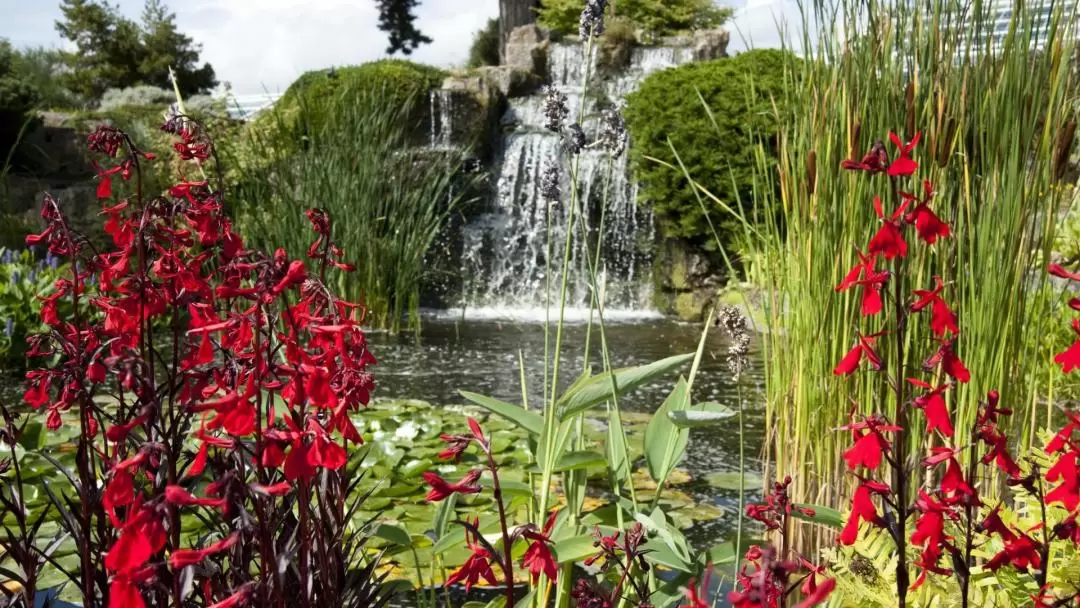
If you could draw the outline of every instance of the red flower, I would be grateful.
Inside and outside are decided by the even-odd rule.
[[[534,584],[538,581],[540,573],[544,573],[549,581],[555,581],[558,574],[558,568],[550,547],[551,542],[550,537],[553,528],[557,513],[553,511],[549,516],[542,532],[531,531],[527,530],[522,534],[525,538],[531,541],[524,554],[521,565],[530,572]]]
[[[1080,466],[1080,449],[1075,449],[1062,455],[1055,464],[1046,471],[1046,480],[1057,485],[1044,496],[1047,504],[1060,504],[1067,510],[1071,512],[1080,508],[1080,474],[1078,470]]]
[[[431,489],[426,496],[426,500],[430,502],[436,502],[444,499],[454,493],[470,494],[478,493],[482,490],[477,483],[483,470],[476,469],[471,471],[464,477],[459,482],[451,484],[435,473],[429,471],[423,473],[423,477],[431,487]]]
[[[1080,281],[1080,273],[1071,272],[1067,270],[1059,264],[1053,263],[1048,266],[1048,273],[1054,276],[1072,281]]]
[[[883,526],[885,522],[878,514],[872,499],[873,490],[870,485],[864,482],[857,487],[853,497],[852,509],[847,522],[838,539],[841,544],[851,546],[857,541],[860,522],[867,521],[876,526]]]
[[[920,200],[914,196],[904,192],[899,193],[906,200],[917,204],[905,216],[905,221],[915,226],[918,236],[928,244],[934,244],[937,238],[947,238],[950,234],[949,225],[938,218],[930,209],[928,204],[933,195],[933,188],[929,180],[924,180],[924,198]]]
[[[806,577],[800,590],[803,595],[803,601],[797,604],[795,608],[810,608],[824,602],[836,587],[836,580],[831,578],[826,578],[818,584],[817,577],[821,576],[824,577],[826,570],[824,566],[816,566],[808,561],[800,557],[800,563],[810,571]]]
[[[852,348],[838,364],[833,371],[834,375],[851,375],[857,369],[859,364],[864,356],[873,370],[880,370],[882,366],[882,362],[880,358],[873,348],[876,338],[881,336],[885,332],[880,332],[867,336],[859,336],[857,344]]]
[[[913,378],[907,378],[908,382],[913,385],[928,390],[924,394],[915,398],[912,406],[923,410],[927,420],[926,432],[930,433],[936,429],[945,437],[952,437],[954,432],[943,393],[949,388],[950,384],[943,384],[935,387],[921,380]]]
[[[1080,368],[1080,337],[1067,350],[1055,356],[1053,361],[1060,364],[1064,373],[1068,373],[1075,369]],[[1075,333],[1080,334],[1080,319],[1072,319],[1072,326]]]
[[[879,173],[885,171],[889,163],[889,159],[887,151],[883,142],[879,140],[874,144],[869,152],[863,156],[862,160],[846,159],[841,163],[841,168],[848,170],[852,170],[865,171],[871,174]]]
[[[293,485],[289,482],[280,482],[272,485],[251,484],[249,487],[254,492],[271,496],[283,496],[292,491]]]
[[[254,581],[245,584],[231,595],[223,600],[207,607],[208,608],[236,608],[246,603],[252,592]]]
[[[955,339],[950,339],[946,340],[942,340],[938,351],[925,361],[924,367],[927,371],[931,371],[939,365],[946,374],[961,383],[967,383],[970,379],[970,372],[964,365],[961,359],[957,356],[952,347]]]
[[[890,275],[887,271],[877,272],[874,267],[875,257],[867,256],[857,251],[859,261],[836,287],[835,291],[839,292],[844,291],[857,284],[862,287],[861,304],[861,315],[866,316],[871,316],[880,312],[882,308],[881,290]]]
[[[164,494],[167,503],[182,506],[204,506],[213,508],[224,509],[227,500],[218,498],[197,498],[182,487],[175,485],[167,485]]]
[[[228,550],[236,543],[239,537],[239,533],[233,533],[224,539],[213,544],[203,549],[183,549],[173,552],[169,557],[169,563],[173,570],[179,570],[187,566],[197,564],[201,562],[207,557],[214,554]]]
[[[840,428],[840,430],[851,430],[856,440],[853,446],[844,452],[843,456],[850,470],[854,470],[860,465],[874,471],[881,463],[883,454],[891,448],[891,444],[884,436],[883,432],[894,432],[900,430],[898,426],[885,424],[884,420],[878,417],[869,417],[863,421],[851,424]]]
[[[497,580],[491,568],[491,563],[495,558],[483,545],[475,540],[471,532],[466,529],[465,544],[472,552],[470,556],[462,566],[448,577],[446,582],[447,586],[453,585],[463,580],[465,581],[466,592],[470,591],[472,586],[478,582],[481,578],[491,585],[497,585]],[[474,520],[474,527],[479,521]]]
[[[899,220],[904,213],[907,203],[902,203],[886,221],[880,197],[874,196],[874,206],[876,214],[883,222],[881,227],[871,239],[867,247],[868,254],[872,256],[881,255],[886,259],[892,259],[896,257],[903,257],[907,256],[908,246],[903,237]]]
[[[955,337],[959,332],[956,315],[948,307],[944,300],[939,296],[944,286],[940,277],[934,276],[935,287],[932,291],[918,290],[913,291],[920,298],[911,307],[912,312],[919,312],[931,305],[931,329],[937,336],[944,336],[946,331],[950,331]]]
[[[696,579],[692,578],[688,581],[688,586],[682,590],[687,599],[687,603],[680,606],[680,608],[712,608],[712,603],[707,601],[707,597],[709,582],[713,568],[711,563],[706,566],[700,586],[698,586]]]
[[[899,157],[890,164],[887,171],[888,175],[893,177],[910,176],[917,170],[918,165],[910,156],[920,139],[921,133],[917,132],[912,140],[905,145],[895,133],[890,132],[889,136],[890,140],[899,150]]]
[[[1042,545],[1026,534],[1021,533],[1010,540],[1006,540],[1004,548],[990,559],[985,566],[988,570],[996,571],[1009,562],[1016,570],[1025,571],[1029,566],[1036,569],[1041,568],[1041,559],[1039,551]]]
[[[1074,431],[1080,431],[1080,414],[1066,412],[1066,416],[1069,421],[1055,436],[1047,445],[1045,449],[1046,453],[1051,454],[1059,451],[1067,446]]]

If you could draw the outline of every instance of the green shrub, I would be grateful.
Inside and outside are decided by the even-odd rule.
[[[784,51],[766,49],[750,51],[733,57],[686,65],[652,74],[628,97],[625,116],[632,140],[631,160],[641,187],[640,198],[654,210],[664,237],[687,239],[708,249],[715,249],[708,220],[669,147],[669,140],[692,177],[731,207],[741,204],[746,211],[752,207],[757,138],[763,133],[775,134],[777,127],[777,115],[772,104],[784,87]],[[732,221],[716,225],[725,248],[735,244],[735,236],[741,232]],[[731,217],[705,198],[713,219]],[[766,155],[774,158],[775,138],[770,136],[763,144]],[[650,157],[676,165],[674,169],[653,161]],[[788,110],[782,104],[776,108],[782,118]]]
[[[110,110],[126,106],[152,106],[156,105],[162,108],[166,108],[175,101],[175,95],[173,91],[150,85],[137,85],[132,87],[122,88],[112,88],[105,91],[98,105],[100,110]]]
[[[9,157],[25,128],[36,120],[33,110],[39,100],[38,91],[26,77],[16,69],[19,55],[6,40],[0,40],[0,169],[4,169]],[[12,164],[18,164],[19,158],[12,154]]]
[[[712,0],[620,0],[608,4],[606,14],[609,18],[617,16],[626,17],[648,36],[665,36],[693,30],[714,28],[724,23],[731,15],[731,9],[716,6]],[[539,23],[557,34],[578,34],[580,17],[584,4],[584,0],[545,0],[537,12]]]
[[[336,112],[343,108],[337,103],[326,104],[325,100],[335,100],[351,106],[373,96],[360,94],[366,92],[377,92],[389,96],[389,102],[403,106],[410,105],[414,111],[407,113],[410,129],[426,121],[427,105],[416,103],[421,98],[426,100],[429,91],[441,85],[446,73],[441,69],[404,60],[391,59],[371,62],[355,66],[307,72],[299,77],[286,91],[273,108],[288,116],[302,106],[318,107],[321,112]],[[307,113],[314,129],[318,129],[324,119]],[[275,122],[279,117],[270,117],[265,115],[264,122]]]
[[[500,64],[500,26],[498,18],[491,18],[483,29],[476,31],[469,54],[468,67],[473,68],[484,66],[494,66]]]

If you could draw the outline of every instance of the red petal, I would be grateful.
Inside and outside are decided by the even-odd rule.
[[[918,164],[913,160],[906,156],[902,156],[890,164],[887,172],[889,176],[898,177],[909,176],[915,173],[918,168]]]
[[[850,375],[857,369],[862,356],[862,349],[861,345],[855,345],[845,356],[836,367],[833,371],[834,375]]]
[[[112,197],[112,189],[111,176],[107,175],[103,175],[98,184],[96,191],[96,195],[98,199],[107,199]]]

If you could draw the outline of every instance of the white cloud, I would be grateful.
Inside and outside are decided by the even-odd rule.
[[[726,25],[731,33],[730,51],[739,51],[751,48],[780,48],[786,40],[789,48],[798,51],[801,47],[803,26],[800,6],[797,0],[749,0],[746,5],[735,10],[732,20]]]
[[[203,58],[214,66],[221,80],[231,82],[237,95],[284,90],[295,78],[306,71],[361,63],[386,56],[387,36],[377,29],[378,15],[374,0],[202,0],[177,9],[182,29],[203,45]],[[426,0],[419,6],[417,27],[434,41],[418,49],[409,59],[442,66],[462,63],[466,59],[473,32],[498,12],[497,0],[471,0],[467,3],[447,0]]]

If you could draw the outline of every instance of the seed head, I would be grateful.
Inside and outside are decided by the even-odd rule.
[[[569,114],[569,110],[567,104],[567,96],[552,86],[546,86],[544,90],[543,111],[545,118],[545,128],[554,132],[558,132],[562,129]]]
[[[586,136],[581,126],[576,123],[572,123],[567,129],[566,148],[570,155],[577,155],[586,147]]]
[[[550,159],[545,164],[541,178],[540,190],[544,199],[550,202],[558,202],[561,198],[561,189],[560,182],[561,178],[559,165],[556,160]]]
[[[723,327],[730,340],[727,363],[730,370],[737,379],[747,369],[750,339],[745,319],[735,307],[725,306],[720,309],[717,319],[717,324]]]
[[[580,36],[583,41],[587,39],[591,36],[598,37],[604,33],[604,22],[603,17],[607,2],[607,0],[586,0],[580,19]]]
[[[601,146],[614,157],[620,156],[626,148],[628,143],[628,134],[625,122],[617,107],[612,106],[602,111],[599,141]]]

